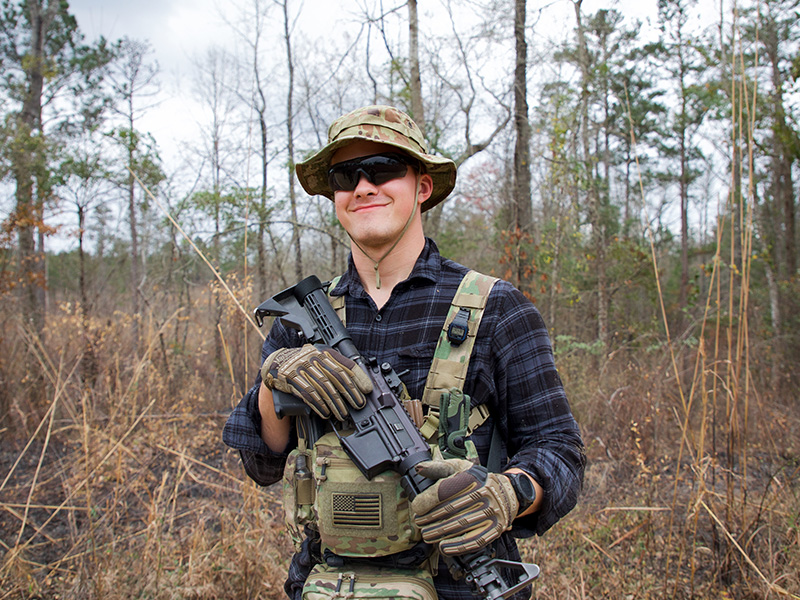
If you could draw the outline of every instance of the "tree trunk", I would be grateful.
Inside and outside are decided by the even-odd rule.
[[[267,289],[265,235],[266,229],[268,191],[268,159],[267,155],[268,149],[268,131],[265,112],[266,106],[264,95],[259,83],[258,92],[261,98],[262,104],[258,111],[261,134],[261,176],[260,203],[257,245],[257,254],[258,302],[266,298]]]
[[[11,155],[11,172],[15,180],[15,212],[13,225],[17,230],[17,261],[21,317],[31,335],[40,338],[45,331],[45,273],[43,205],[49,191],[45,141],[42,126],[42,103],[48,59],[47,48],[48,35],[59,8],[59,2],[51,0],[44,6],[41,0],[30,0],[26,3],[31,27],[28,47],[22,64],[27,85],[22,88],[22,105],[13,125],[15,129]],[[47,396],[42,373],[37,361],[32,357],[25,361],[28,406],[35,410]]]
[[[41,270],[35,248],[36,214],[33,204],[34,188],[30,173],[32,169],[33,158],[27,155],[15,156],[14,173],[16,181],[16,221],[18,245],[18,269],[20,281],[20,296],[23,321],[29,324],[33,332],[39,334],[43,333],[45,317],[43,307],[39,303],[37,288],[44,284],[40,275]],[[31,135],[30,130],[23,121],[19,126],[17,135],[24,138]]]
[[[773,332],[773,338],[776,342],[777,347],[773,348],[773,353],[779,355],[770,360],[770,373],[771,389],[775,392],[781,389],[780,375],[783,371],[782,364],[783,345],[780,341],[779,333],[781,328],[781,317],[779,288],[772,268],[768,261],[765,261],[765,271],[770,309],[771,325]]]
[[[212,132],[213,137],[212,144],[213,192],[214,204],[213,208],[214,214],[214,232],[212,248],[213,252],[214,266],[218,273],[223,277],[221,266],[221,246],[220,242],[221,230],[221,211],[222,195],[221,172],[220,139],[221,132],[217,114],[215,110]],[[213,302],[214,328],[214,364],[221,368],[223,364],[223,356],[222,339],[218,333],[221,329],[223,309],[221,298],[221,288],[215,284],[217,293],[212,294]]]
[[[770,62],[773,91],[773,116],[772,165],[772,184],[774,200],[781,214],[783,227],[777,229],[783,237],[781,245],[783,259],[779,265],[779,277],[784,280],[789,280],[796,274],[797,266],[796,246],[795,203],[792,176],[792,165],[796,157],[787,143],[792,134],[787,122],[783,98],[783,78],[779,63],[780,59],[778,35],[775,33],[765,37],[764,41]],[[777,29],[774,25],[770,29],[771,33]]]
[[[131,244],[131,249],[130,253],[131,263],[130,279],[133,321],[132,325],[133,347],[135,352],[138,352],[139,346],[141,310],[139,291],[140,280],[138,231],[135,189],[136,184],[132,171],[128,176],[127,188],[129,221]],[[131,171],[135,168],[134,161],[135,150],[133,112],[129,121],[128,166]]]
[[[426,130],[424,108],[422,97],[422,88],[419,58],[418,33],[417,0],[408,0],[409,28],[409,50],[410,82],[409,84],[411,100],[411,116],[420,128],[424,135]]]
[[[677,31],[678,35],[679,82],[681,97],[681,106],[679,116],[679,147],[680,169],[679,194],[680,200],[681,255],[680,256],[681,270],[679,292],[679,310],[676,316],[675,334],[679,335],[683,333],[684,324],[683,311],[687,306],[688,302],[689,273],[689,261],[688,257],[689,241],[688,218],[689,190],[689,161],[687,149],[687,106],[686,67],[683,53],[682,28],[679,24]]]
[[[27,85],[17,121],[15,147],[12,156],[12,170],[15,180],[16,222],[18,241],[18,264],[20,280],[20,295],[23,320],[31,325],[32,332],[40,334],[44,331],[45,315],[43,292],[45,282],[41,219],[46,186],[44,147],[42,127],[42,100],[45,79],[44,74],[46,65],[45,46],[49,29],[59,8],[59,2],[50,0],[45,8],[40,0],[30,0],[27,4],[31,27],[30,44],[28,58],[23,64],[26,70]],[[39,251],[37,254],[36,241],[39,235]]]
[[[267,261],[266,242],[268,206],[268,159],[269,129],[267,119],[267,102],[260,72],[259,52],[262,28],[262,20],[267,14],[261,12],[260,3],[255,1],[255,37],[252,42],[253,58],[253,74],[257,97],[255,102],[260,131],[261,175],[259,201],[257,248],[257,301],[261,302],[266,298],[267,290]]]
[[[608,312],[609,312],[608,286],[606,270],[606,236],[600,208],[600,196],[596,181],[595,164],[591,147],[589,131],[590,57],[588,52],[581,12],[582,0],[574,0],[577,28],[579,62],[581,71],[581,104],[580,108],[581,136],[584,170],[587,183],[589,220],[592,228],[592,243],[595,256],[597,283],[597,338],[606,349],[609,342]]]
[[[94,385],[97,375],[97,363],[94,350],[89,319],[89,306],[86,277],[86,259],[84,247],[85,227],[85,208],[79,204],[78,208],[79,274],[79,287],[81,323],[84,350],[81,362],[81,378],[86,389],[91,389]]]
[[[514,120],[516,135],[514,158],[514,226],[529,235],[532,222],[531,182],[530,161],[530,144],[531,130],[528,118],[527,87],[527,44],[525,34],[526,12],[526,0],[515,0],[515,20],[514,24],[516,53],[514,96],[515,103]]]
[[[532,218],[530,156],[530,125],[528,119],[527,86],[527,47],[525,27],[526,21],[526,0],[515,0],[514,26],[516,57],[514,85],[514,124],[516,135],[514,155],[512,203],[512,227],[520,241],[516,250],[518,254],[530,241]],[[523,291],[531,292],[531,269],[529,264],[518,257],[516,278],[519,288]]]
[[[298,221],[297,204],[295,190],[293,120],[293,97],[294,71],[288,9],[288,0],[284,0],[282,4],[284,20],[284,37],[287,55],[288,78],[287,101],[287,142],[288,164],[288,183],[289,197],[293,227],[293,243],[295,250],[295,276],[298,282],[303,278],[303,267],[300,225]]]

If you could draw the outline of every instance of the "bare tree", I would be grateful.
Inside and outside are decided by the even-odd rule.
[[[267,230],[268,204],[269,127],[267,119],[267,93],[261,72],[260,59],[260,47],[266,15],[266,11],[262,10],[260,0],[254,0],[255,18],[253,24],[254,29],[252,38],[249,42],[252,54],[253,90],[254,102],[259,128],[260,172],[257,247],[257,262],[258,298],[265,298],[267,294],[266,256],[265,235]]]
[[[92,311],[92,302],[89,297],[89,285],[87,269],[86,235],[88,219],[92,211],[99,205],[108,200],[108,168],[104,154],[104,148],[89,134],[84,136],[62,163],[60,167],[60,178],[63,182],[61,196],[75,206],[78,226],[78,255],[79,265],[78,284],[83,352],[81,363],[81,377],[86,387],[91,388],[94,384],[99,371],[95,351],[95,341],[90,324],[90,318]]]
[[[204,111],[203,120],[200,124],[202,145],[202,160],[208,167],[208,182],[210,194],[203,195],[203,208],[213,219],[213,231],[212,244],[213,258],[218,268],[221,255],[221,238],[223,223],[223,212],[229,180],[233,174],[234,165],[229,163],[239,162],[234,157],[238,145],[232,145],[228,142],[233,138],[233,119],[238,102],[238,93],[239,79],[235,63],[227,52],[217,47],[209,48],[203,58],[195,61],[194,94],[199,99]]]
[[[595,159],[591,145],[589,106],[591,91],[591,60],[586,39],[586,31],[582,16],[581,6],[583,0],[573,0],[576,22],[578,64],[581,72],[580,131],[584,172],[586,180],[589,219],[592,229],[592,246],[595,254],[597,285],[597,338],[606,349],[609,341],[608,313],[609,303],[606,256],[606,234],[601,212],[601,203],[600,192],[595,174]]]
[[[526,0],[515,0],[514,26],[516,57],[514,84],[514,126],[516,133],[516,139],[514,153],[514,172],[512,200],[512,224],[515,234],[522,236],[520,242],[527,242],[530,237],[532,225],[531,178],[530,163],[530,124],[528,120],[527,81],[526,4]],[[531,270],[529,264],[523,265],[517,261],[517,282],[521,289],[529,291]]]
[[[137,128],[139,120],[145,111],[155,105],[154,98],[159,90],[157,79],[159,69],[157,62],[151,59],[152,49],[148,42],[123,37],[117,47],[118,58],[111,67],[109,79],[115,102],[111,109],[122,119],[122,125],[112,132],[113,138],[124,150],[126,170],[120,180],[126,194],[129,221],[131,266],[130,276],[133,323],[133,334],[136,348],[138,348],[139,324],[141,309],[141,287],[144,275],[140,253],[137,198],[137,185],[134,173],[147,183],[154,183],[161,179],[160,170],[156,168],[152,150]]]
[[[217,47],[211,47],[201,59],[195,61],[194,93],[203,107],[203,116],[200,125],[201,135],[204,188],[193,196],[198,207],[212,219],[213,229],[210,246],[212,263],[217,270],[222,269],[222,237],[226,232],[231,221],[238,219],[238,199],[233,192],[233,172],[240,161],[236,158],[239,145],[231,142],[236,139],[234,119],[239,102],[239,76],[236,63],[227,52]],[[216,293],[210,300],[214,317],[214,330],[218,329],[222,321],[223,305]],[[215,335],[214,356],[216,364],[222,364],[222,344],[219,337]]]
[[[409,85],[411,104],[411,116],[424,130],[425,124],[425,117],[422,90],[419,55],[419,30],[417,8],[417,0],[407,0],[409,20],[409,66],[410,74]]]
[[[292,30],[294,25],[290,19],[288,7],[289,0],[283,0],[277,3],[281,8],[283,13],[284,37],[288,73],[286,109],[286,127],[287,133],[288,193],[293,229],[293,244],[295,251],[295,274],[298,281],[303,278],[303,266],[300,224],[298,219],[297,202],[295,191],[294,156],[294,103],[293,99],[294,89],[294,64],[292,52]]]
[[[487,30],[470,28],[466,37],[457,26],[456,12],[463,7],[448,0],[445,7],[449,17],[450,35],[437,40],[437,46],[430,51],[431,69],[440,97],[432,100],[433,110],[428,111],[429,123],[426,127],[432,150],[451,157],[459,167],[470,158],[487,149],[506,128],[512,117],[512,110],[507,100],[508,88],[496,91],[486,82],[481,68],[487,57],[482,55],[493,41],[491,33]],[[440,228],[442,204],[427,212],[426,226],[435,234]],[[475,139],[478,123],[485,119],[492,124],[488,133],[482,133],[480,139]],[[447,131],[459,131],[460,143],[444,135]],[[446,101],[443,96],[451,96]],[[485,101],[490,106],[482,106]]]
[[[243,60],[243,70],[251,73],[251,88],[240,90],[239,97],[242,103],[252,106],[258,131],[258,181],[257,202],[256,269],[256,289],[257,299],[263,299],[268,294],[268,282],[276,275],[283,281],[284,287],[288,286],[283,269],[278,268],[268,275],[267,266],[276,262],[274,258],[268,259],[267,237],[276,257],[278,252],[270,223],[270,218],[274,210],[270,203],[269,174],[269,165],[274,155],[270,156],[270,149],[275,143],[276,134],[272,133],[269,114],[275,103],[272,99],[273,93],[269,87],[269,83],[277,79],[264,70],[269,61],[262,60],[265,54],[269,57],[267,27],[273,21],[269,10],[273,3],[266,0],[247,0],[242,7],[241,13],[233,20],[222,14],[223,18],[247,48],[247,54]]]

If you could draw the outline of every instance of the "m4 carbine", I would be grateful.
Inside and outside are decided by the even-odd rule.
[[[388,469],[401,475],[401,485],[410,500],[436,482],[417,473],[415,465],[432,458],[430,447],[402,405],[398,392],[401,387],[400,379],[389,364],[363,358],[353,343],[344,325],[329,302],[323,285],[316,276],[311,276],[260,304],[255,311],[256,322],[261,327],[265,316],[279,317],[286,327],[298,330],[309,343],[331,346],[360,365],[370,376],[374,387],[363,408],[350,410],[349,434],[339,436],[343,449],[368,480]],[[489,600],[506,598],[524,587],[539,575],[538,565],[494,558],[489,547],[476,552],[445,558],[455,576],[463,576],[475,591]],[[311,421],[316,421],[303,401],[273,389],[275,409],[279,417],[294,416]],[[503,567],[516,576],[516,580],[510,582],[500,573]],[[316,439],[315,427],[307,427],[310,444]]]

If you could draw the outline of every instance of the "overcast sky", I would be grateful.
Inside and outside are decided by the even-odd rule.
[[[101,34],[112,40],[127,36],[133,38],[149,40],[158,54],[158,59],[165,71],[177,68],[184,59],[212,43],[219,34],[219,16],[215,5],[217,0],[139,0],[135,2],[120,0],[70,0],[70,6],[88,40],[93,40]]]

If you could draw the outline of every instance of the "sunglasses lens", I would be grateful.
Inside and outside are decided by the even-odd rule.
[[[346,171],[342,169],[330,169],[328,175],[329,185],[333,191],[350,191],[354,190],[357,184],[357,180],[354,179],[359,176],[358,171]]]
[[[412,160],[398,154],[380,154],[356,159],[335,164],[329,169],[328,176],[329,183],[333,191],[353,191],[357,186],[361,176],[365,176],[369,182],[375,185],[380,185],[394,179],[406,176],[408,164],[413,164]]]

